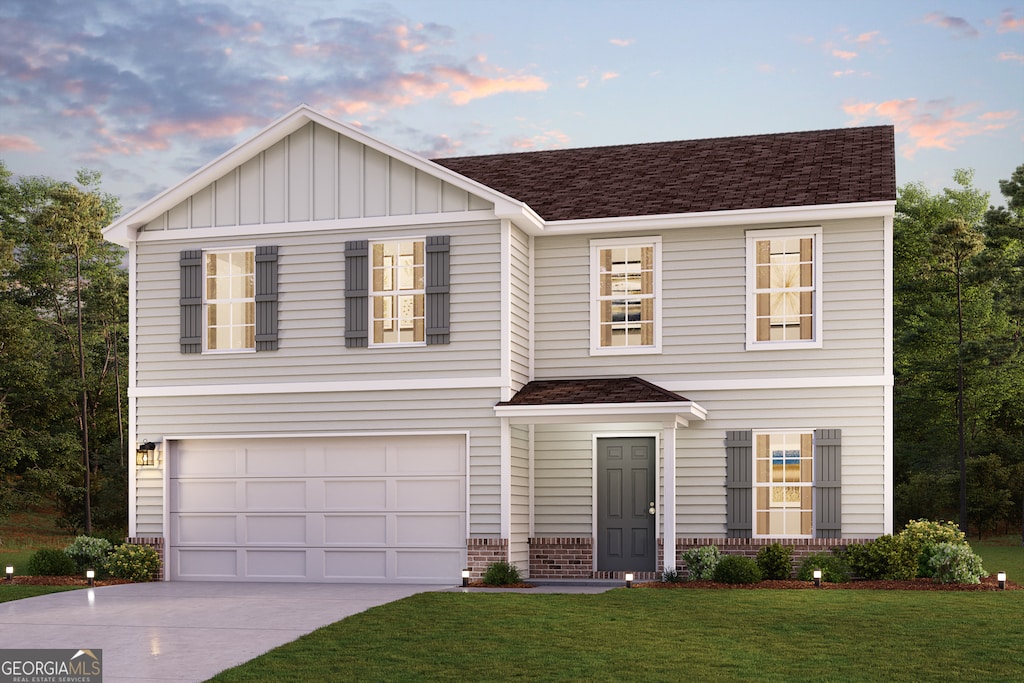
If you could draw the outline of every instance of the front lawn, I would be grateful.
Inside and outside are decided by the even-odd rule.
[[[321,629],[212,679],[219,682],[333,680],[386,681],[493,681],[516,680],[571,681],[682,681],[1019,681],[1024,679],[1024,591],[986,592],[714,590],[696,589],[664,590],[622,588],[600,595],[562,595],[518,593],[427,593],[367,611]]]
[[[32,585],[9,585],[2,579],[0,579],[0,602],[7,602],[31,597],[81,588],[81,586]]]

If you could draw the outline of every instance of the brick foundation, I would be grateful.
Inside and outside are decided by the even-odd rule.
[[[165,579],[165,558],[164,545],[165,539],[162,537],[127,537],[125,543],[133,545],[142,545],[151,547],[158,553],[160,561],[160,567],[156,575],[153,580],[161,581]]]
[[[472,538],[467,540],[467,567],[470,572],[470,578],[475,579],[481,578],[489,565],[502,561],[509,561],[508,539],[496,538]]]
[[[682,552],[698,547],[715,545],[722,554],[741,555],[754,558],[760,549],[777,542],[782,546],[793,548],[792,559],[793,566],[791,576],[795,576],[803,559],[814,553],[829,552],[838,549],[843,549],[849,545],[867,542],[872,539],[809,538],[811,539],[774,538],[677,538],[676,543],[676,566],[685,576],[686,572],[682,557]],[[663,553],[659,553],[659,566],[663,566],[662,561]]]
[[[531,578],[563,579],[568,578],[591,578],[593,574],[593,539],[589,537],[555,537],[551,538],[529,538],[529,566]]]

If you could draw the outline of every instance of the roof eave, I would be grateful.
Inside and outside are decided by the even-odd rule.
[[[494,408],[496,417],[508,418],[512,424],[615,422],[629,421],[636,422],[677,422],[687,425],[693,420],[703,421],[707,420],[707,411],[700,405],[692,401],[659,402],[521,405],[498,405]]]

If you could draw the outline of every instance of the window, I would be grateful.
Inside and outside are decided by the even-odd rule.
[[[230,351],[255,350],[256,343],[255,252],[251,249],[234,251],[204,252],[204,305],[206,325],[205,348],[209,351]]]
[[[820,346],[820,248],[820,229],[751,231],[747,233],[748,289],[748,348],[771,347],[776,348]]]
[[[373,345],[425,343],[425,329],[424,244],[422,240],[372,243],[372,290],[370,294],[372,302]]]
[[[656,238],[592,240],[591,245],[591,326],[591,350],[592,354],[613,353],[648,353],[660,351],[660,240]]]
[[[754,504],[754,536],[811,536],[813,532],[813,496],[814,492],[813,432],[769,432],[754,434],[754,470],[755,476],[753,484]]]

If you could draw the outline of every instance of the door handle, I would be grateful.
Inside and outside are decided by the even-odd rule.
[[[655,515],[656,513],[656,508],[655,503],[656,502],[652,501],[649,503],[649,507],[648,511],[650,515]]]

